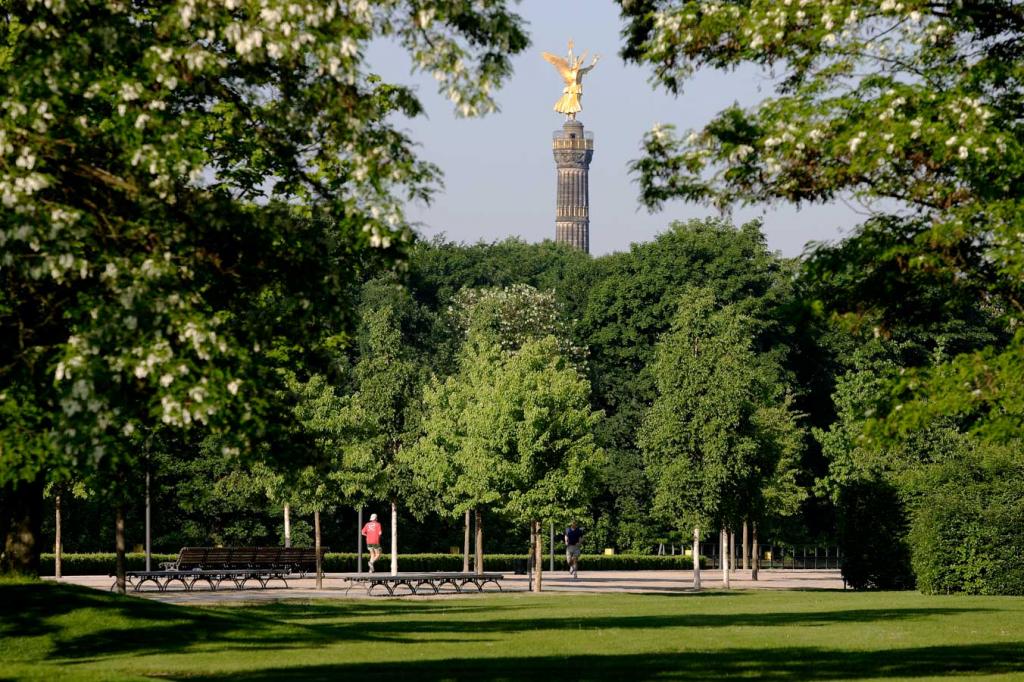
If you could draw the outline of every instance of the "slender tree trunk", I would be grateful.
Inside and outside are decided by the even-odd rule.
[[[61,495],[55,495],[55,544],[54,548],[55,562],[55,579],[62,579],[62,531],[61,526],[62,518]]]
[[[699,527],[695,527],[693,533],[693,547],[692,551],[693,561],[693,586],[694,590],[701,590],[701,584],[700,551],[700,532]]]
[[[283,509],[284,531],[284,548],[291,548],[291,535],[290,512],[290,507],[288,503],[285,503]]]
[[[463,572],[468,574],[470,561],[469,561],[471,538],[471,531],[470,527],[471,521],[471,512],[467,509],[465,513],[464,522],[464,551]]]
[[[398,574],[398,529],[397,506],[395,501],[391,501],[391,554],[390,571],[392,575]]]
[[[735,559],[736,555],[735,546],[735,534],[731,529],[727,531],[729,555],[729,563],[730,577],[735,568]]]
[[[126,548],[124,502],[118,502],[115,509],[115,536],[116,566],[115,570],[116,576],[116,591],[121,594],[126,594],[126,565],[125,556]]]
[[[315,510],[314,515],[315,546],[316,562],[316,582],[315,586],[317,590],[322,589],[322,582],[323,576],[321,556],[321,535],[320,512]]]
[[[757,523],[755,520],[752,524],[752,556],[753,554],[752,572],[751,577],[753,581],[757,581],[760,561],[759,556],[760,552],[759,548],[758,527]]]
[[[40,568],[40,555],[42,548],[40,542],[43,513],[43,496],[44,484],[42,475],[33,481],[7,485],[0,489],[0,521],[2,521],[3,542],[2,561],[0,565],[0,572],[37,576]]]
[[[553,573],[555,569],[555,535],[554,524],[553,520],[550,524],[550,542],[549,540],[550,557],[549,570]]]
[[[530,546],[533,569],[531,591],[538,593],[542,591],[542,575],[543,553],[539,521],[531,521],[531,544]]]
[[[731,587],[730,582],[730,564],[728,552],[728,531],[723,528],[720,532],[721,560],[722,582],[723,588],[728,589]]]
[[[750,570],[749,540],[748,531],[748,520],[744,519],[742,526],[742,566],[743,570]]]
[[[475,571],[478,575],[484,572],[483,545],[483,521],[482,512],[479,508],[475,510],[475,529],[476,533],[475,540]]]
[[[363,551],[363,538],[362,534],[363,522],[363,506],[358,507],[357,528],[357,573],[362,573]]]
[[[145,482],[145,571],[151,571],[151,507],[150,484],[150,474],[147,470]]]

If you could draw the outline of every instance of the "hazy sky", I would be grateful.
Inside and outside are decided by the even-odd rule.
[[[542,50],[564,55],[568,38],[574,38],[577,53],[601,54],[601,62],[585,79],[580,120],[595,137],[595,153],[590,172],[591,252],[597,255],[628,249],[630,243],[650,240],[673,220],[715,215],[714,209],[678,202],[667,205],[654,215],[639,207],[637,186],[627,169],[629,162],[639,156],[642,136],[657,122],[675,124],[681,130],[696,128],[730,104],[752,105],[773,91],[769,76],[750,69],[728,73],[708,71],[697,74],[678,98],[650,87],[647,70],[625,64],[617,54],[621,43],[618,6],[609,0],[523,0],[515,10],[528,21],[532,46],[514,60],[515,73],[496,96],[502,111],[479,119],[456,119],[450,103],[438,95],[432,78],[412,74],[403,51],[376,44],[368,56],[374,69],[390,80],[415,86],[428,115],[403,125],[420,145],[419,155],[441,167],[446,185],[430,206],[410,206],[408,214],[426,237],[444,232],[451,240],[471,242],[517,236],[532,242],[554,237],[555,169],[550,144],[551,134],[565,119],[551,109],[564,87],[556,70],[539,56]],[[763,215],[769,247],[791,257],[800,254],[807,241],[836,240],[842,231],[864,220],[864,215],[843,203],[827,206],[806,206],[798,211],[790,205],[737,209],[732,216],[736,222]]]

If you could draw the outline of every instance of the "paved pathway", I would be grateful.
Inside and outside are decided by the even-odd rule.
[[[544,573],[543,586],[545,594],[572,593],[580,594],[609,592],[628,593],[692,593],[692,573],[688,571],[605,571],[588,573],[583,569],[578,580],[573,580],[564,572]],[[185,592],[177,589],[161,593],[154,590],[132,593],[168,603],[185,604],[200,604],[271,601],[282,599],[367,599],[364,589],[356,586],[346,595],[346,583],[326,575],[323,590],[317,591],[313,579],[289,580],[290,588],[252,589],[237,590],[230,588],[213,592],[205,591]],[[794,589],[843,590],[844,584],[838,570],[766,570],[762,569],[757,582],[750,580],[750,571],[736,571],[731,580],[732,589]],[[104,576],[71,576],[61,581],[109,591],[111,579]],[[502,585],[505,592],[528,592],[527,576],[507,575]],[[704,589],[721,589],[721,571],[705,569],[702,573]],[[418,595],[413,599],[446,599],[471,597],[476,592],[460,594]]]

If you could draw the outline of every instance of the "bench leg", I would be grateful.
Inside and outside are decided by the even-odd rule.
[[[373,581],[369,581],[367,589],[367,595],[372,597],[372,592],[375,587],[380,586],[384,588],[388,596],[393,596],[393,588],[389,584],[385,582]]]
[[[280,580],[284,583],[284,587],[287,588],[289,587],[287,581],[283,575],[276,574],[274,575],[269,575],[265,576],[263,580],[264,589],[270,581],[275,579]]]
[[[395,592],[399,587],[404,586],[408,588],[411,595],[416,595],[417,593],[416,587],[413,585],[411,581],[401,580],[394,583],[390,591],[391,591],[392,596],[395,596]]]
[[[435,581],[427,579],[417,582],[416,587],[417,591],[425,585],[431,588],[433,594],[438,594],[439,590],[438,585],[433,582]]]

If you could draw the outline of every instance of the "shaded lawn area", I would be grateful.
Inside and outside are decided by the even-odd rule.
[[[34,582],[0,582],[0,679],[101,679],[354,680],[403,677],[412,682],[489,679],[685,679],[747,676],[781,680],[923,678],[965,675],[1024,678],[1024,598],[928,597],[913,593],[872,593],[797,591],[710,592],[675,596],[608,594],[505,594],[446,599],[315,600],[208,607],[173,606],[135,597],[122,597],[75,586]]]

